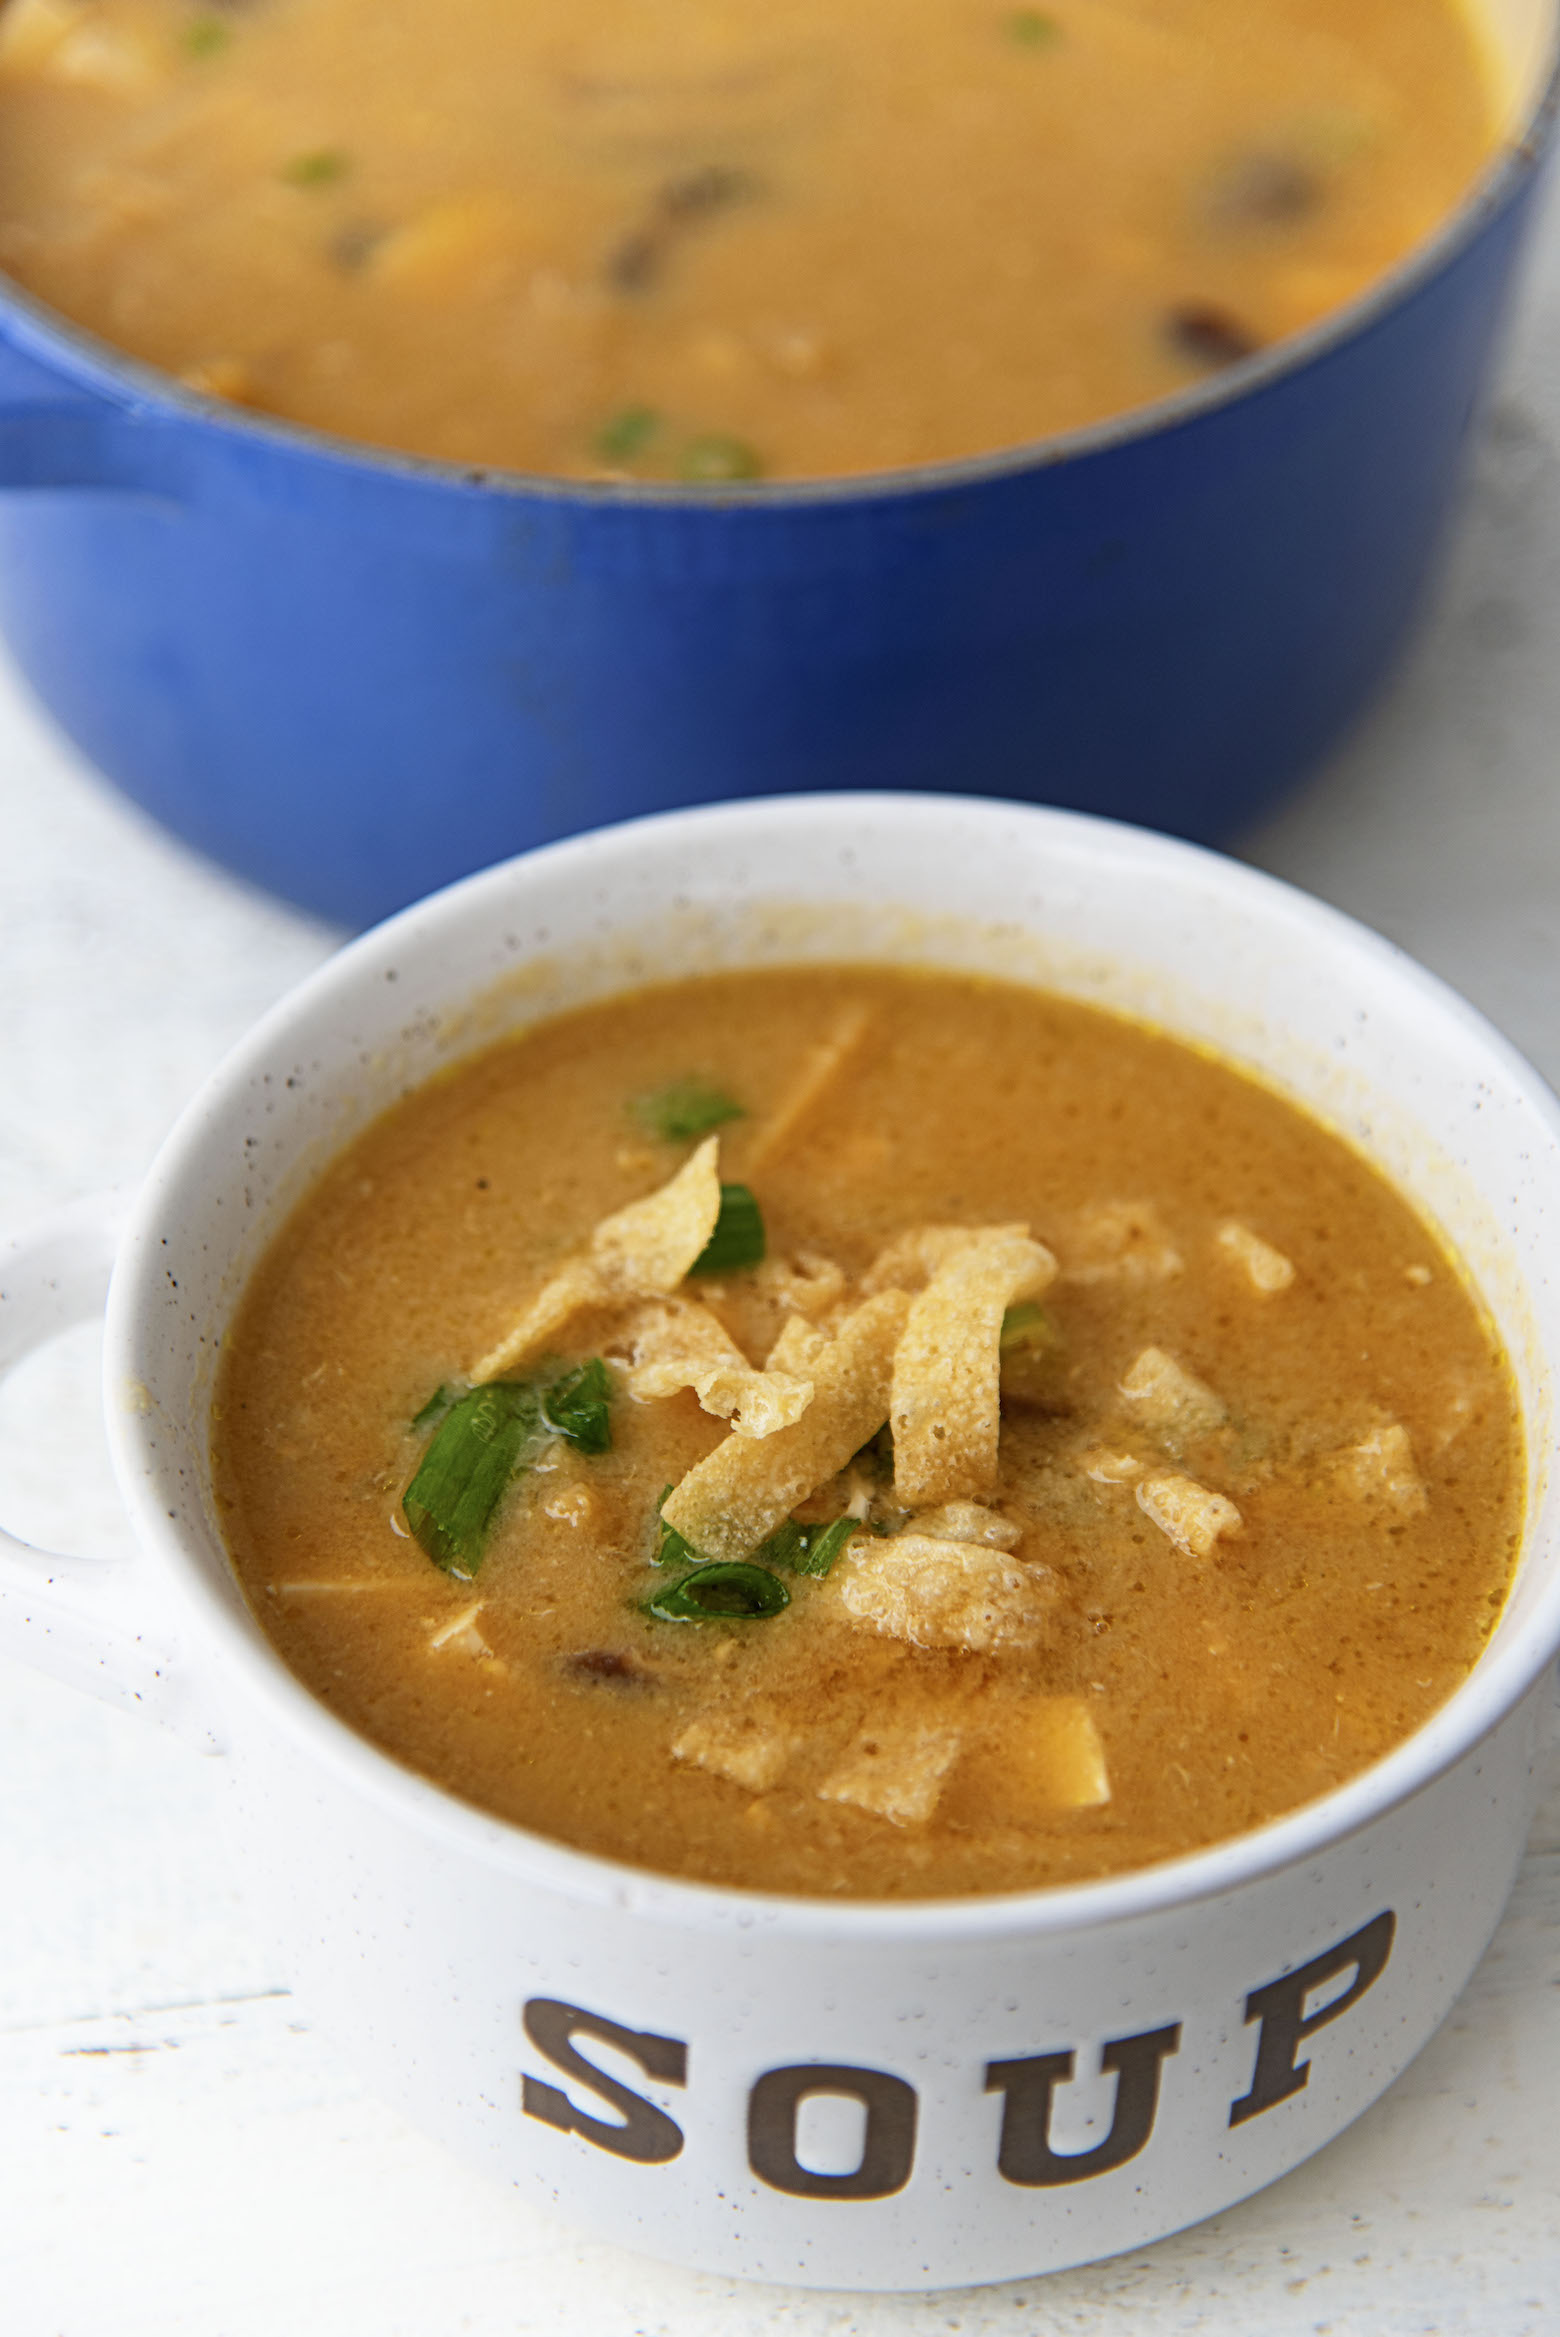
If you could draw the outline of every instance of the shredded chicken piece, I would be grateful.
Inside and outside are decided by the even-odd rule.
[[[1144,1477],[1135,1489],[1138,1506],[1183,1555],[1206,1560],[1222,1536],[1239,1533],[1243,1523],[1240,1511],[1229,1499],[1180,1474],[1161,1474]]]
[[[1290,1259],[1241,1222],[1232,1220],[1220,1225],[1216,1238],[1219,1249],[1242,1272],[1252,1288],[1261,1296],[1275,1295],[1289,1289],[1295,1280],[1295,1269]]]
[[[430,1652],[437,1652],[448,1646],[455,1646],[465,1653],[480,1656],[490,1656],[492,1652],[476,1623],[485,1602],[479,1599],[461,1610],[458,1614],[431,1634],[427,1643]]]
[[[1032,1645],[1041,1636],[1055,1596],[1055,1580],[1048,1570],[1025,1564],[985,1545],[908,1532],[885,1538],[855,1536],[830,1577],[839,1600],[852,1620],[916,1646],[958,1648],[979,1653],[998,1647]]]
[[[1225,1403],[1199,1378],[1161,1348],[1149,1347],[1140,1353],[1121,1382],[1119,1391],[1148,1429],[1185,1438],[1204,1435],[1221,1426],[1227,1416]]]
[[[1117,1201],[1100,1203],[1080,1212],[1073,1222],[1060,1279],[1077,1284],[1118,1283],[1125,1287],[1140,1287],[1180,1275],[1184,1265],[1155,1204],[1148,1202]]]
[[[798,1132],[859,1050],[875,1014],[869,1002],[856,1001],[842,1010],[829,1034],[810,1049],[790,1090],[756,1135],[746,1155],[746,1168],[749,1173],[761,1167]]]
[[[891,1725],[863,1730],[842,1760],[818,1788],[820,1799],[846,1803],[900,1825],[925,1824],[934,1814],[946,1776],[957,1759],[962,1738],[956,1729],[925,1725]]]
[[[1338,1458],[1335,1471],[1338,1481],[1360,1501],[1390,1509],[1405,1517],[1423,1513],[1428,1504],[1428,1494],[1417,1467],[1410,1436],[1403,1424],[1393,1422],[1377,1425]]]

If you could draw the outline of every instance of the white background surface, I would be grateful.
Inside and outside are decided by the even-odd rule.
[[[1049,2280],[907,2301],[829,2297],[691,2277],[574,2237],[456,2165],[373,2100],[286,1994],[284,1976],[247,1928],[224,1853],[222,1772],[146,1725],[0,1664],[0,2337],[504,2337],[569,2328],[586,2337],[1131,2337],[1555,2337],[1560,2300],[1560,1760],[1506,1921],[1451,2023],[1376,2109],[1310,2165],[1236,2211],[1141,2254]],[[1560,212],[1552,205],[1480,446],[1450,563],[1412,657],[1361,735],[1245,849],[1252,858],[1382,928],[1468,993],[1560,1082]],[[0,1226],[112,1181],[133,1182],[193,1085],[259,1012],[330,949],[334,935],[239,889],[160,836],[91,777],[0,671]],[[0,1515],[53,1547],[108,1552],[126,1545],[97,1430],[93,1335],[65,1340],[0,1392]]]

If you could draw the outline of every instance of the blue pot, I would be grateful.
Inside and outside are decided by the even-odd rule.
[[[230,869],[328,918],[362,925],[488,862],[571,831],[682,803],[841,786],[1007,793],[1214,839],[1259,809],[1331,744],[1381,680],[1412,619],[1461,471],[1468,430],[1555,117],[1553,80],[1527,128],[1438,237],[1360,304],[1180,399],[1009,455],[845,482],[690,490],[536,481],[363,449],[196,396],[13,291],[0,295],[0,488],[0,555],[0,623],[38,694],[84,751],[148,812]]]

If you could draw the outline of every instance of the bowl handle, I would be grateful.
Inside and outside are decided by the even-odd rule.
[[[0,1529],[0,1651],[106,1701],[146,1712],[207,1752],[224,1749],[198,1706],[175,1615],[145,1561],[83,1558],[44,1552]],[[55,1335],[104,1311],[126,1200],[110,1192],[74,1203],[0,1245],[0,1380]]]

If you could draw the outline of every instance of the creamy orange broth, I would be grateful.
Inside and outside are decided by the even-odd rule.
[[[433,1081],[368,1129],[295,1213],[252,1282],[225,1353],[213,1430],[217,1479],[232,1555],[252,1607],[290,1666],[349,1724],[467,1800],[566,1842],[686,1877],[812,1894],[916,1895],[1008,1890],[1111,1873],[1229,1836],[1320,1794],[1374,1760],[1436,1709],[1476,1659],[1503,1600],[1517,1547],[1522,1451],[1513,1387],[1488,1325],[1450,1261],[1401,1199],[1345,1144],[1231,1068],[1146,1028],[1039,992],[976,980],[845,967],[712,977],[614,1000],[545,1024]],[[411,1424],[442,1383],[454,1394],[611,1212],[697,1171],[696,1144],[646,1134],[644,1098],[692,1075],[744,1110],[719,1129],[720,1177],[750,1185],[768,1230],[764,1265],[683,1282],[664,1305],[704,1308],[755,1366],[799,1309],[817,1341],[861,1305],[863,1283],[918,1282],[883,1252],[915,1227],[950,1227],[1055,1253],[1038,1342],[1006,1356],[995,1477],[955,1518],[982,1596],[916,1623],[926,1575],[910,1570],[910,1637],[858,1595],[949,1523],[902,1494],[906,1447],[882,1436],[795,1505],[799,1518],[860,1524],[824,1580],[757,1553],[790,1602],[770,1619],[675,1623],[645,1611],[693,1562],[653,1567],[660,1496],[738,1434],[693,1392],[631,1394],[640,1303],[597,1293],[512,1379],[605,1358],[612,1448],[595,1456],[543,1435],[511,1485],[471,1579],[447,1575],[408,1534],[403,1498],[437,1430]],[[1218,1531],[1196,1551],[1165,1485],[1191,1486]]]
[[[551,473],[702,480],[863,472],[1006,447],[1154,400],[1311,322],[1362,290],[1445,217],[1494,145],[1493,103],[1478,39],[1455,0],[858,0],[525,0],[4,0],[0,10],[0,264],[65,313],[198,387],[347,436],[469,463]]]

